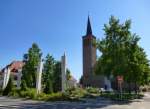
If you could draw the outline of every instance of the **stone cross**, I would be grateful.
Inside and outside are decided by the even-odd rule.
[[[3,81],[3,85],[2,89],[4,90],[7,86],[10,76],[10,68],[9,67],[5,69],[4,72],[3,79],[4,77]]]
[[[41,60],[38,66],[37,71],[36,85],[37,94],[40,94],[41,92],[41,81],[42,73],[43,65],[43,61]]]
[[[61,81],[62,85],[62,92],[65,92],[66,88],[66,57],[65,52],[64,54],[61,58],[61,77],[62,83]]]

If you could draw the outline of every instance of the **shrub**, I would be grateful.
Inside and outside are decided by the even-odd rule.
[[[101,92],[99,88],[95,88],[89,87],[85,89],[87,90],[86,91],[90,94],[100,95],[100,91]]]
[[[21,90],[27,91],[25,90],[27,90],[27,86],[25,80],[22,80],[21,85]]]
[[[53,81],[49,80],[45,82],[45,87],[43,91],[45,92],[43,93],[49,94],[53,92],[53,87],[52,82]]]
[[[25,91],[21,90],[19,94],[21,98],[22,97],[34,99],[36,99],[37,94],[36,93],[36,89],[35,89],[31,88],[33,89],[28,89]]]
[[[19,89],[15,89],[15,87],[8,95],[10,96],[19,97],[19,94],[20,90]]]
[[[104,93],[100,96],[114,100],[124,100],[129,101],[130,100],[142,98],[144,96],[142,94],[130,93],[122,93],[122,95],[119,94],[121,93]]]
[[[60,92],[58,92],[56,93],[47,94],[43,93],[39,94],[37,98],[38,100],[51,101],[60,101],[69,100],[69,101],[73,99],[69,99],[71,98],[67,96],[67,95]]]
[[[73,88],[67,89],[65,93],[60,92],[48,94],[44,93],[41,93],[37,95],[36,93],[36,89],[27,88],[26,90],[16,89],[13,90],[9,95],[11,96],[20,97],[33,99],[37,100],[50,101],[78,101],[82,99],[80,98],[89,97],[95,97],[94,93],[95,94],[97,95],[95,96],[99,96],[99,92],[100,93],[98,89],[94,88],[87,88],[86,90],[82,88]]]
[[[71,98],[72,99],[79,99],[84,97],[87,93],[87,91],[81,88],[71,88],[67,90],[66,89],[65,95]]]
[[[37,100],[42,100],[47,101],[48,99],[48,94],[42,93],[41,93],[37,95]]]
[[[47,100],[50,101],[59,101],[57,100],[61,101],[65,100],[65,96],[63,96],[63,94],[59,92],[57,93],[53,93],[49,95]]]
[[[26,91],[19,89],[16,89],[12,90],[12,91],[9,95],[9,96],[20,97],[24,98],[28,98],[36,100],[52,101],[57,101],[70,100],[70,98],[64,94],[60,92],[56,93],[47,94],[43,93],[37,95],[36,93],[36,89],[27,89]]]
[[[36,94],[36,90],[34,89],[28,89],[25,91],[26,90],[17,89],[13,89],[9,94],[9,96],[20,97],[27,98],[36,99],[37,95]]]

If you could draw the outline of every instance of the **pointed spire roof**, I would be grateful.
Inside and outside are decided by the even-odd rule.
[[[87,27],[87,31],[86,35],[92,35],[92,30],[90,20],[89,15],[88,17]]]

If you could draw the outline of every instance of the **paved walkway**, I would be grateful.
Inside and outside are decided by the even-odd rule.
[[[150,93],[146,93],[144,98],[140,100],[135,100],[134,102],[128,103],[119,103],[111,101],[106,99],[101,98],[93,99],[89,99],[85,101],[87,102],[47,102],[37,101],[21,99],[14,99],[6,97],[0,97],[0,109],[150,109]]]

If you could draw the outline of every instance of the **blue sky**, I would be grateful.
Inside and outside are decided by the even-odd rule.
[[[140,44],[145,50],[150,60],[150,49],[149,45],[150,37],[150,2],[149,0],[0,0],[0,68],[4,67],[7,64],[14,60],[22,60],[23,54],[27,52],[28,48],[31,47],[32,43],[35,42],[39,45],[43,53],[44,58],[48,52],[56,58],[54,59],[60,60],[61,55],[66,51],[67,59],[67,63],[69,68],[72,72],[75,78],[79,79],[82,74],[82,36],[85,35],[86,30],[86,26],[88,13],[90,14],[91,22],[93,30],[94,35],[98,38],[102,38],[104,36],[103,27],[104,23],[108,23],[109,17],[113,15],[119,18],[123,23],[127,19],[132,19],[132,31],[138,34],[141,38]]]

